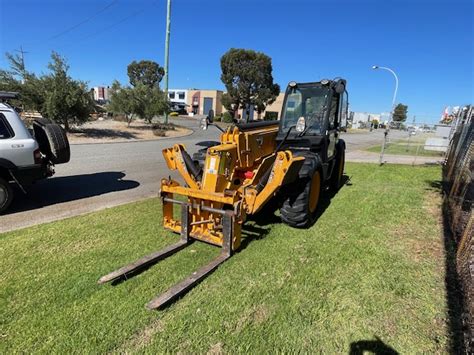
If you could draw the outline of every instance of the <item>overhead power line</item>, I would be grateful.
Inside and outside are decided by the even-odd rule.
[[[50,37],[48,40],[51,40],[56,39],[70,32],[88,22],[114,5],[119,1],[117,0],[113,0],[113,1],[87,18],[64,30]]]
[[[129,15],[105,27],[86,36],[74,41],[76,44],[76,42],[80,42],[95,36],[100,35],[100,34],[109,30],[123,23],[129,19],[142,13],[146,11],[147,9],[148,8],[143,8],[133,12]],[[157,3],[157,1],[156,1],[151,4],[153,5]]]
[[[129,20],[129,19],[147,11],[147,6],[137,10],[122,18],[115,22],[96,31],[77,39],[72,42],[60,45],[55,45],[51,49],[51,45],[47,47],[43,47],[43,49],[54,50],[61,48],[69,47],[101,34],[110,30]],[[69,32],[83,24],[104,11],[114,5],[119,0],[115,0],[109,4],[87,19],[82,21],[66,30],[65,30],[50,38],[50,40],[58,37]],[[151,3],[152,6],[157,4],[159,0],[156,0]],[[24,51],[25,54],[29,52]],[[41,43],[38,40],[37,43]],[[44,43],[44,41],[41,42]]]

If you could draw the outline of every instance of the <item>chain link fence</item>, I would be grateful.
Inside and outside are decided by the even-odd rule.
[[[391,138],[387,143],[385,153],[387,162],[394,160],[393,155],[410,157],[406,162],[413,165],[420,164],[440,164],[445,160],[446,150],[446,146],[448,143],[448,139],[444,139],[437,136],[438,134],[437,129],[432,126],[434,125],[423,124],[419,124],[416,129],[410,127],[403,132],[401,137],[397,138]]]
[[[462,319],[464,335],[464,348],[467,353],[474,353],[474,247],[472,205],[474,190],[472,177],[474,165],[473,161],[474,107],[468,106],[458,112],[450,134],[450,142],[443,167],[443,187],[444,193],[443,212],[448,229],[454,241],[456,252],[455,257],[456,269],[463,299],[463,310]]]

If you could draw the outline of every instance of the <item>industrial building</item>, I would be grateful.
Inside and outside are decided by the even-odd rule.
[[[169,98],[171,102],[176,102],[178,98],[178,94],[182,92],[186,100],[186,109],[189,115],[207,115],[211,109],[213,110],[216,115],[221,115],[227,111],[222,104],[222,96],[224,92],[220,90],[207,89],[203,90],[199,89],[193,89],[183,90],[173,89],[169,91]],[[269,114],[273,117],[278,117],[282,109],[284,93],[280,93],[273,104],[268,105],[265,111],[260,114],[261,118],[265,117],[265,114]],[[246,118],[248,113],[249,120],[258,119],[257,114],[252,106],[245,110],[239,109],[238,114],[239,118]]]

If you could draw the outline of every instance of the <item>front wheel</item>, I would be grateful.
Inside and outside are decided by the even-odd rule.
[[[0,214],[7,210],[13,200],[13,194],[14,196],[13,190],[11,186],[8,182],[1,178],[0,179]]]
[[[321,171],[318,158],[313,154],[304,154],[305,160],[301,169],[299,179],[289,186],[285,191],[284,201],[280,211],[282,220],[284,223],[297,228],[307,228],[313,224],[321,193],[322,180]]]

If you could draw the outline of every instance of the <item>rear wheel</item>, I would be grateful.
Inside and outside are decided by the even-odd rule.
[[[48,123],[47,119],[42,119],[41,121],[35,120],[33,126],[35,138],[39,145],[41,151],[53,164],[61,164],[69,162],[70,158],[70,147],[66,133],[62,127],[54,123]]]
[[[11,186],[7,181],[2,178],[0,178],[0,214],[4,212],[10,205],[13,199],[13,190]]]
[[[299,178],[296,182],[284,189],[285,198],[281,210],[281,217],[283,222],[293,227],[302,228],[309,227],[314,221],[320,197],[322,179],[318,156],[309,152],[304,154],[305,159],[304,163],[300,171]]]
[[[61,164],[69,162],[70,158],[70,148],[67,136],[65,132],[62,127],[56,124],[48,124],[44,126],[44,130],[50,144],[51,159],[54,164]]]

